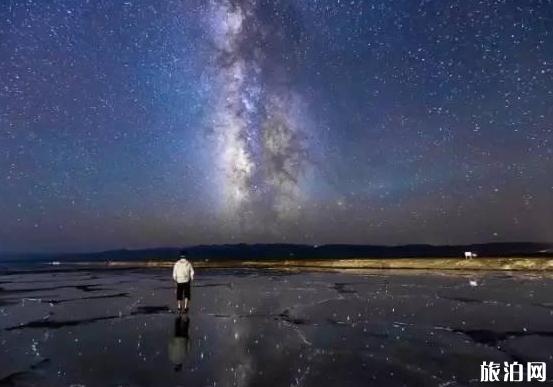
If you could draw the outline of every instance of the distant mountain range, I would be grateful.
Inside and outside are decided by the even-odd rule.
[[[394,246],[364,245],[333,244],[323,245],[283,244],[243,244],[201,245],[186,247],[192,260],[201,259],[233,260],[242,259],[329,259],[362,258],[387,258],[462,257],[465,251],[471,251],[481,257],[553,257],[553,243],[514,242],[516,243],[491,243],[464,245],[440,246],[421,244]],[[0,261],[46,261],[50,260],[69,261],[123,261],[168,260],[175,259],[182,247],[166,247],[160,248],[133,250],[122,249],[91,253],[67,254],[0,254]]]

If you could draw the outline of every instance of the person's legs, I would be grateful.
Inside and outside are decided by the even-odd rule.
[[[190,300],[191,299],[190,282],[188,282],[182,285],[184,285],[184,310],[187,311],[188,311]]]
[[[177,284],[176,293],[177,303],[177,307],[178,311],[181,311],[182,306],[181,304],[183,296],[184,284],[178,283]]]

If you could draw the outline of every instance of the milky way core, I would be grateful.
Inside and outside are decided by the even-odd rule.
[[[231,2],[223,0],[211,4],[210,29],[217,54],[212,64],[212,70],[219,93],[213,108],[211,121],[213,130],[215,149],[224,217],[229,227],[238,227],[242,230],[257,230],[261,228],[268,231],[280,222],[294,221],[303,199],[301,187],[308,165],[309,156],[305,133],[306,111],[301,111],[305,104],[287,79],[282,77],[275,79],[273,74],[280,69],[271,66],[271,73],[267,73],[265,64],[271,59],[263,46],[271,39],[270,30],[258,16],[259,8],[254,1]]]

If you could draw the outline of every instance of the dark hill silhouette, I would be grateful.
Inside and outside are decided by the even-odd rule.
[[[201,259],[233,260],[242,259],[334,259],[357,258],[400,258],[463,257],[464,251],[471,251],[477,253],[479,257],[553,257],[553,243],[514,242],[512,243],[494,243],[442,246],[419,244],[392,246],[332,244],[318,246],[299,244],[242,244],[200,245],[186,247],[192,260]],[[41,261],[48,260],[71,261],[119,261],[168,260],[175,259],[181,247],[164,247],[160,248],[133,250],[124,249],[90,253],[72,254],[8,254],[0,256],[2,261]]]

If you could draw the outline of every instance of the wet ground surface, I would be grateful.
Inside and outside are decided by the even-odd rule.
[[[168,269],[137,269],[109,270],[93,268],[71,269],[58,268],[39,272],[0,270],[0,385],[168,386],[172,385],[213,386],[451,386],[479,384],[481,361],[546,361],[553,371],[553,279],[532,275],[512,275],[507,273],[465,274],[380,271],[360,273],[312,272],[288,273],[254,270],[199,270],[192,291],[192,306],[189,314],[179,317],[174,310],[174,289]]]

